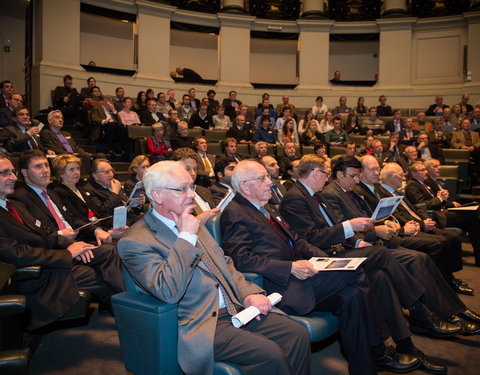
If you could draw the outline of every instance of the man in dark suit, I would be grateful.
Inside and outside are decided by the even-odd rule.
[[[12,155],[17,156],[25,151],[35,149],[46,151],[50,155],[54,155],[53,151],[44,148],[39,135],[40,131],[38,124],[31,121],[29,110],[25,107],[21,106],[15,110],[13,117],[14,125],[4,128],[10,133],[10,137],[6,144],[6,148]]]
[[[23,105],[23,99],[21,94],[17,93],[12,93],[9,99],[8,99],[6,107],[0,109],[0,127],[4,127],[16,125],[13,118],[15,110]]]
[[[203,174],[209,177],[214,177],[215,156],[211,154],[207,153],[208,149],[208,144],[207,139],[203,136],[196,136],[193,142],[193,146],[195,150],[198,154],[200,158],[199,169],[200,174]]]
[[[259,163],[263,165],[267,172],[269,178],[272,182],[271,186],[272,192],[272,197],[269,203],[278,207],[286,192],[287,191],[279,179],[280,175],[280,168],[276,159],[272,156],[266,155],[259,160]]]
[[[390,161],[395,158],[394,154],[390,152],[384,152],[383,144],[382,144],[381,140],[377,139],[374,139],[371,144],[371,148],[373,152],[372,154],[377,160],[380,166],[381,166],[385,163]]]
[[[413,129],[413,118],[409,117],[405,119],[404,127],[403,128],[400,132],[400,143],[408,146],[415,145],[416,145],[417,141],[417,138],[419,134],[419,131]]]
[[[157,112],[157,101],[154,99],[149,99],[147,103],[147,110],[142,112],[140,115],[141,123],[144,125],[152,125],[161,121],[165,121],[166,120],[164,116],[161,112]]]
[[[443,131],[443,122],[441,119],[437,119],[434,124],[433,126],[433,130],[427,133],[430,143],[434,144],[441,148],[451,148],[451,146],[450,142],[452,137],[452,133],[447,133]]]
[[[214,169],[215,177],[217,182],[209,188],[215,205],[216,207],[229,191],[233,192],[233,188],[231,186],[231,177],[233,173],[234,169],[237,164],[236,159],[229,157],[222,157],[217,160],[216,161]]]
[[[65,118],[67,124],[72,124],[75,122],[80,122],[82,113],[81,114],[81,109],[80,96],[73,84],[73,78],[69,75],[65,75],[63,78],[64,85],[56,87],[53,94],[54,108],[60,110]]]
[[[227,132],[226,137],[231,138],[235,138],[237,141],[237,143],[249,143],[253,142],[253,130],[250,126],[246,124],[245,116],[239,114],[234,120],[231,128]]]
[[[0,259],[20,267],[37,265],[42,267],[39,279],[24,280],[19,283],[20,293],[25,294],[27,301],[27,308],[31,311],[32,315],[28,325],[29,330],[39,328],[59,318],[71,309],[79,300],[78,289],[86,290],[97,296],[104,302],[109,304],[112,295],[123,290],[123,282],[121,276],[119,259],[114,252],[111,257],[102,257],[94,246],[83,242],[75,242],[59,234],[40,221],[34,213],[18,203],[7,200],[7,196],[14,193],[14,188],[17,177],[12,164],[4,155],[0,153],[0,240],[2,244],[0,251]],[[108,269],[120,277],[115,284],[112,278],[105,279],[102,270]]]
[[[390,134],[394,132],[398,132],[398,133],[403,129],[404,125],[404,121],[402,118],[401,111],[397,109],[397,110],[394,111],[394,114],[393,119],[387,121],[385,125],[385,130],[387,134]]]
[[[213,361],[227,361],[237,364],[244,372],[254,374],[302,375],[310,373],[310,346],[306,330],[294,322],[274,312],[262,289],[244,279],[243,275],[234,268],[232,260],[224,254],[222,250],[198,219],[191,215],[193,207],[194,189],[193,181],[181,162],[162,161],[149,168],[143,178],[147,195],[153,207],[119,242],[119,252],[124,265],[139,287],[147,293],[164,302],[178,305],[178,361],[183,373],[195,375],[213,374]],[[231,322],[232,315],[250,306],[256,306],[263,315],[240,328],[235,328]]]
[[[0,109],[2,108],[6,108],[8,104],[7,104],[9,99],[11,95],[14,91],[12,82],[8,80],[5,80],[0,82]]]
[[[435,99],[435,104],[430,105],[426,112],[425,112],[427,116],[440,116],[442,115],[445,108],[449,108],[449,106],[444,104],[443,103],[443,96],[436,96]]]
[[[198,112],[197,110],[190,118],[188,122],[189,124],[189,128],[191,128],[208,129],[213,128],[213,121],[211,116],[207,113],[208,107],[209,106],[205,104],[201,104],[198,108]]]
[[[176,125],[177,129],[176,134],[171,137],[171,145],[174,150],[181,148],[193,148],[193,137],[189,136],[188,125],[186,121],[181,121]],[[170,117],[169,121],[172,119]]]
[[[401,359],[396,360],[384,350],[382,334],[388,334],[381,317],[376,317],[378,306],[372,301],[368,283],[361,268],[353,272],[318,272],[307,259],[313,256],[328,256],[325,252],[311,245],[291,231],[278,212],[266,204],[271,199],[270,180],[266,171],[257,161],[245,160],[238,164],[232,177],[232,183],[237,193],[221,215],[222,240],[224,251],[232,257],[237,268],[244,272],[255,272],[263,275],[266,293],[277,292],[283,295],[279,307],[285,312],[303,316],[314,310],[321,311],[333,311],[339,319],[339,328],[343,345],[347,353],[350,374],[364,374],[377,373],[375,368],[408,371],[418,366],[418,359],[411,355],[397,354]]]
[[[277,160],[280,168],[280,174],[285,178],[289,178],[289,176],[287,172],[288,166],[296,157],[296,144],[293,142],[289,141],[285,143],[282,154],[277,156]]]
[[[439,159],[443,165],[445,162],[442,149],[441,147],[434,143],[430,143],[427,133],[420,133],[417,138],[417,148],[419,155],[420,159],[424,160],[435,159]]]
[[[391,242],[398,246],[402,246],[429,254],[448,282],[453,284],[456,279],[458,283],[462,282],[453,277],[452,273],[463,269],[462,260],[461,240],[458,236],[447,231],[437,230],[435,233],[422,231],[421,224],[414,220],[409,220],[401,224],[398,224],[399,229],[397,235],[391,239]],[[378,185],[380,170],[375,159],[370,156],[366,156],[362,158],[362,169],[360,175],[360,182],[355,188],[355,192],[367,202],[369,210],[367,213],[370,217],[379,201],[380,197]],[[473,293],[473,290],[465,288],[464,292]],[[395,215],[393,215],[394,220],[398,221]]]
[[[241,101],[237,99],[237,95],[236,91],[230,91],[229,93],[229,97],[224,99],[223,98],[222,105],[224,106],[225,110],[225,115],[227,115],[232,121],[232,123],[239,112],[240,108],[240,105],[242,105]]]
[[[237,154],[237,145],[238,143],[236,139],[231,137],[227,137],[223,143],[223,147],[224,155],[229,157],[233,157],[237,162],[237,163],[244,159],[244,155]]]

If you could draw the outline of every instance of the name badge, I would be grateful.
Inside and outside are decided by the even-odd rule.
[[[41,225],[41,222],[37,219],[35,222],[35,226],[39,227],[40,229]]]

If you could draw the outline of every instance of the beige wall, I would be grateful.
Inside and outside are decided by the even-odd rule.
[[[7,79],[13,82],[15,89],[23,93],[24,89],[24,70],[25,48],[24,44],[25,36],[25,27],[24,20],[8,17],[0,16],[0,81]],[[5,52],[3,47],[7,44],[6,40],[10,40],[10,52]]]

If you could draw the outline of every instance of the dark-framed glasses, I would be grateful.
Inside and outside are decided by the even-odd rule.
[[[263,175],[258,177],[252,178],[245,180],[241,181],[244,182],[254,181],[256,180],[261,181],[259,182],[264,183],[265,181],[268,177],[268,175],[264,174],[266,175]]]
[[[14,169],[6,169],[1,171],[0,170],[0,175],[4,177],[10,177],[11,174],[15,174],[13,175],[18,176],[18,171]]]
[[[168,187],[162,188],[169,190],[179,192],[182,194],[187,194],[190,190],[194,192],[195,192],[196,188],[196,186],[195,184],[191,184],[191,185],[184,186],[183,188],[172,188]]]

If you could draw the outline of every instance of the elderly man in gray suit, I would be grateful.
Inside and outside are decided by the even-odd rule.
[[[249,282],[234,268],[232,260],[226,256],[205,228],[191,213],[194,207],[193,202],[195,186],[183,162],[163,161],[152,165],[146,172],[143,179],[145,190],[153,208],[127,232],[118,244],[118,250],[125,266],[137,284],[146,292],[167,303],[178,304],[178,360],[184,374],[212,374],[214,361],[227,361],[237,364],[245,374],[308,374],[310,370],[310,347],[308,335],[305,329],[285,316],[270,312],[272,306],[261,288]],[[239,330],[231,324],[231,315],[250,306],[256,306],[262,314]]]

